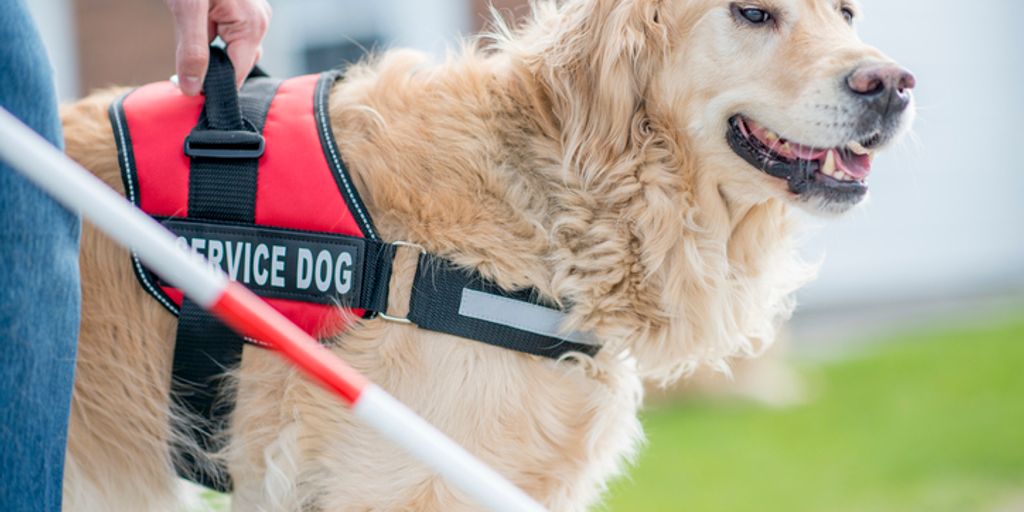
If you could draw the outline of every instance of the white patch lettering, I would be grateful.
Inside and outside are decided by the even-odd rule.
[[[287,252],[287,248],[283,246],[273,246],[272,249],[271,274],[271,286],[278,288],[285,288],[285,280],[282,274],[285,268],[285,259]]]
[[[332,274],[332,258],[329,251],[323,250],[317,256],[315,271],[315,277],[317,289],[321,292],[326,292],[330,289]]]
[[[224,257],[224,242],[217,240],[209,240],[207,248],[207,257],[210,263],[214,268],[219,269],[221,268]]]
[[[239,278],[239,271],[241,263],[242,249],[243,243],[239,242],[226,242],[227,270],[230,278],[237,281]]]
[[[296,285],[299,290],[308,290],[312,284],[313,278],[313,254],[311,250],[304,248],[299,248],[297,255],[298,255],[296,281]]]
[[[352,285],[351,281],[352,271],[348,269],[352,266],[352,257],[350,253],[346,252],[342,252],[337,259],[335,271],[335,286],[339,294],[347,294],[351,289]]]
[[[255,283],[260,286],[266,285],[270,275],[270,273],[261,262],[261,260],[269,262],[270,254],[268,247],[263,244],[259,244],[255,247],[253,262],[253,275],[255,279]]]
[[[205,256],[205,251],[207,243],[207,240],[200,238],[194,238],[192,241],[192,249],[198,254]]]
[[[251,262],[250,258],[251,252],[251,243],[247,242],[245,244],[244,267],[244,274],[243,281],[246,285],[250,283],[251,269]]]

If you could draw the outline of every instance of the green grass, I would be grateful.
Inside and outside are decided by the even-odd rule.
[[[988,328],[943,330],[912,333],[877,341],[867,355],[823,365],[804,364],[801,369],[815,395],[805,406],[776,410],[734,401],[693,401],[645,413],[644,421],[650,441],[629,478],[614,485],[606,510],[617,512],[920,512],[1024,512],[1024,315],[1020,313],[1016,320],[992,322]],[[228,510],[222,497],[207,495],[209,510]]]
[[[607,509],[614,511],[772,512],[921,511],[1024,511],[1024,313],[1012,320],[992,323],[989,327],[914,333],[883,340],[868,354],[849,360],[801,368],[815,394],[806,405],[775,411],[737,402],[693,401],[644,414],[649,443],[628,479],[614,485]]]

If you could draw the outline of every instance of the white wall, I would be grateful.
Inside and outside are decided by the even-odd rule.
[[[29,0],[25,2],[34,19],[49,53],[51,62],[55,70],[55,77],[59,97],[63,100],[75,99],[79,94],[79,88],[75,29],[73,21],[73,12],[71,0]]]
[[[393,40],[395,45],[415,48],[441,55],[462,35],[471,29],[471,10],[468,0],[378,0],[381,11],[388,20],[387,33]]]
[[[881,155],[871,181],[872,200],[864,209],[836,223],[828,223],[809,245],[808,255],[827,255],[820,279],[803,292],[802,304],[817,305],[981,293],[987,291],[1024,290],[1024,36],[1014,15],[1022,7],[1018,0],[981,0],[969,3],[951,0],[862,0],[867,16],[858,29],[865,40],[879,47],[917,74],[919,114],[913,136],[891,152]]]
[[[443,51],[471,28],[471,17],[468,0],[270,0],[275,13],[264,47],[264,66],[274,74],[293,75],[301,72],[302,50],[307,44],[325,44],[341,40],[365,38],[369,36],[378,36],[385,40],[388,47],[410,47],[441,55]]]

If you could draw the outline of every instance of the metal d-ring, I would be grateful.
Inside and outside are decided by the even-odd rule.
[[[421,256],[427,254],[425,247],[419,244],[405,241],[397,241],[391,243],[392,246],[409,248],[418,250]],[[383,312],[377,314],[383,320],[394,323],[410,325],[414,323],[407,318],[402,318],[389,315]]]

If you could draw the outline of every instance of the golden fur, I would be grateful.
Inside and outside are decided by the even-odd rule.
[[[792,14],[772,45],[735,23],[726,0],[571,0],[536,4],[533,19],[515,31],[500,27],[489,43],[470,46],[438,65],[416,52],[393,51],[351,69],[329,100],[334,132],[360,191],[385,239],[411,241],[482,273],[508,288],[533,287],[571,307],[571,328],[590,330],[606,344],[599,356],[554,362],[378,319],[361,323],[330,344],[332,350],[556,512],[584,510],[599,500],[607,482],[635,452],[643,434],[636,418],[644,378],[668,383],[704,364],[723,368],[726,358],[763,351],[793,308],[789,295],[812,274],[794,253],[790,204],[795,202],[783,185],[743,163],[724,143],[727,117],[739,109],[751,110],[800,134],[799,119],[786,118],[813,84],[881,54],[858,41],[831,0],[771,0],[771,4]],[[125,251],[87,227],[82,244],[84,311],[66,471],[66,504],[71,511],[174,510],[176,482],[167,450],[171,441],[168,396],[175,319],[138,287]],[[237,486],[232,503],[236,511],[455,511],[476,509],[466,497],[351,417],[338,401],[273,354],[249,346],[236,376],[237,406],[224,459]],[[122,190],[107,108],[119,90],[95,94],[63,110],[68,153],[116,189]],[[392,284],[391,311],[400,316],[407,305],[416,255],[400,249]]]

